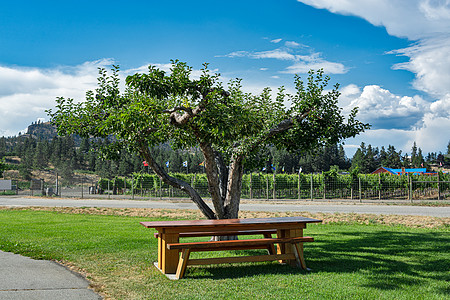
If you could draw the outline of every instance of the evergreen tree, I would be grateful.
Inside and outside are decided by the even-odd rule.
[[[33,167],[37,169],[43,169],[47,167],[48,166],[49,158],[49,145],[47,141],[44,140],[37,143],[36,148],[34,152],[33,163]]]
[[[396,151],[394,146],[390,145],[388,147],[387,154],[386,167],[395,168],[401,168],[402,166],[401,151],[398,152]]]
[[[423,166],[424,162],[423,153],[422,155],[422,151],[419,147],[418,151],[417,160],[416,158],[417,163],[417,167],[419,167]]]
[[[413,167],[417,167],[416,160],[417,162],[417,149],[418,151],[417,147],[416,142],[414,142],[411,150],[411,155],[410,160],[411,164]]]

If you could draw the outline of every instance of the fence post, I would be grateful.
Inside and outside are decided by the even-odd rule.
[[[132,176],[131,183],[132,181],[131,185],[131,188],[132,200],[134,200],[134,173]]]
[[[407,175],[407,186],[408,200],[412,199],[411,198],[409,185],[410,181],[410,177],[408,172]]]
[[[381,175],[382,174],[378,173],[378,180],[379,178],[378,182],[379,186],[378,185],[379,189],[379,197],[378,197],[380,201],[381,199]]]
[[[412,184],[413,186],[413,180],[412,175],[410,178],[409,187],[410,201],[412,204],[413,200],[413,195],[412,193],[413,189]]]
[[[326,187],[325,176],[322,171],[322,176],[323,192],[323,200],[326,200]]]
[[[437,181],[438,195],[438,200],[442,199],[441,198],[440,182],[440,173],[438,173]]]
[[[159,187],[160,200],[162,200],[162,183],[161,178],[158,177],[159,179],[160,184]]]
[[[359,187],[359,200],[361,204],[362,201],[362,192],[361,179],[362,178],[358,177]]]
[[[109,178],[107,178],[108,182],[107,189],[108,187],[108,199],[110,199],[110,182]]]
[[[301,198],[301,192],[300,177],[300,170],[298,173],[298,199],[300,202]]]
[[[44,184],[44,179],[41,178],[41,194],[44,195],[45,195]]]
[[[83,200],[83,178],[81,175],[81,197]]]
[[[56,176],[55,187],[55,191],[56,195],[59,195],[60,197],[58,189],[59,188],[58,183],[58,174],[56,171]]]
[[[276,180],[275,171],[273,174],[273,199],[276,199]]]
[[[313,174],[311,173],[310,188],[310,196],[312,202],[313,200]]]
[[[265,177],[266,179],[266,200],[269,200],[269,183],[267,173]]]
[[[253,195],[252,184],[252,171],[250,174],[250,199],[253,199]]]

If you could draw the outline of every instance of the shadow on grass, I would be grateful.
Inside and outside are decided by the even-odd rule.
[[[293,267],[275,262],[266,262],[264,263],[247,263],[227,265],[222,265],[194,267],[189,267],[185,277],[200,279],[205,279],[205,278],[217,280],[258,276],[265,274],[278,275],[289,275],[302,273],[307,275],[308,271],[301,270]]]
[[[322,233],[314,234],[316,242],[305,245],[305,257],[308,265],[313,271],[309,272],[276,263],[263,263],[213,266],[207,267],[190,267],[185,277],[218,279],[257,276],[263,274],[301,274],[305,275],[317,273],[353,273],[358,272],[364,275],[369,283],[360,283],[364,286],[385,290],[397,289],[406,286],[412,286],[424,284],[429,280],[436,280],[444,282],[450,282],[450,237],[447,232],[412,233],[399,230],[373,231],[369,232],[344,230],[331,233]],[[449,294],[449,289],[439,288],[439,293]],[[241,253],[247,255],[255,254],[255,251],[242,251]]]
[[[385,231],[368,232],[360,231],[335,233],[341,239],[335,239],[329,234],[319,235],[315,240],[320,241],[308,249],[309,264],[315,269],[324,272],[335,272],[340,273],[365,272],[369,282],[362,286],[386,290],[397,289],[404,285],[411,286],[424,284],[427,280],[450,281],[450,261],[449,257],[450,249],[450,236],[445,232],[415,233],[389,230]],[[448,294],[448,290],[442,292]]]

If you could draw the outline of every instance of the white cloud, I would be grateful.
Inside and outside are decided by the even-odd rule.
[[[446,96],[441,99],[437,101],[436,101],[430,105],[430,109],[433,115],[437,117],[444,118],[449,118],[450,114],[450,94],[447,94]]]
[[[359,106],[358,120],[372,124],[372,128],[353,139],[349,140],[346,145],[347,155],[351,157],[354,152],[353,146],[358,145],[362,142],[378,147],[392,145],[405,153],[409,152],[414,142],[426,153],[444,151],[450,139],[448,128],[450,128],[450,95],[444,98],[431,103],[424,100],[419,96],[402,96],[396,95],[387,90],[375,85],[366,86],[362,89],[352,84],[342,88],[339,103],[343,108],[344,113],[348,114],[353,107]]]
[[[23,131],[28,125],[37,120],[48,118],[46,110],[53,108],[56,104],[55,99],[58,97],[72,98],[76,101],[83,101],[87,90],[94,90],[97,86],[98,68],[105,68],[109,70],[114,61],[110,59],[103,59],[96,61],[88,62],[75,66],[61,66],[51,69],[28,68],[0,66],[0,136],[14,136]],[[124,78],[128,75],[148,72],[148,64],[136,68],[122,71],[120,73],[122,87],[124,87]],[[165,71],[170,73],[171,64],[151,64]],[[200,69],[193,69],[191,74],[193,78],[199,78],[202,72]],[[217,69],[212,69],[211,72],[217,72]]]
[[[330,62],[320,58],[315,61],[309,61],[300,62],[288,67],[280,73],[294,74],[307,73],[309,70],[314,69],[312,70],[324,69],[325,73],[330,74],[344,74],[348,72],[348,69],[344,65],[340,63]]]
[[[292,65],[287,67],[282,71],[280,73],[290,74],[305,73],[312,69],[316,70],[322,68],[323,68],[326,74],[343,74],[348,72],[348,69],[342,64],[328,61],[323,58],[321,53],[313,52],[306,55],[297,54],[288,48],[278,48],[273,50],[255,52],[243,51],[236,51],[223,56],[225,57],[234,58],[247,57],[253,59],[274,59],[286,61],[293,61]]]
[[[421,148],[424,154],[431,152],[445,152],[450,138],[446,133],[450,127],[450,119],[438,117],[432,114],[428,113],[424,115],[422,127],[413,130],[401,129],[372,129],[367,131],[352,139],[347,140],[345,146],[347,157],[352,157],[355,151],[354,146],[358,145],[359,146],[361,142],[377,147],[392,145],[398,150],[402,150],[403,153],[411,153],[411,149],[414,142]]]
[[[272,40],[269,42],[274,43],[278,43],[282,41],[282,39],[280,38]]]
[[[407,48],[390,52],[406,56],[410,58],[409,62],[394,65],[393,69],[403,69],[417,74],[413,84],[415,88],[430,94],[435,97],[442,97],[450,93],[450,35],[441,35],[431,38],[422,40],[416,44]]]
[[[61,96],[77,99],[83,99],[87,90],[95,88],[97,82],[98,68],[110,66],[113,60],[106,59],[90,62],[72,67],[57,67],[52,69],[25,68],[0,66],[0,136],[11,136],[16,135],[25,127],[33,122],[38,118],[45,118],[47,115],[45,110],[54,107],[56,97]]]
[[[393,68],[408,70],[416,75],[413,85],[417,89],[428,93],[434,97],[443,97],[450,92],[450,46],[450,0],[380,0],[376,1],[370,0],[352,1],[342,0],[338,1],[332,0],[297,0],[314,7],[327,9],[334,13],[355,15],[365,19],[376,26],[384,26],[391,35],[408,38],[417,42],[413,45],[404,49],[394,50],[389,53],[407,56],[410,60],[408,62],[394,65]]]
[[[285,44],[286,47],[295,48],[296,48],[301,46],[302,45],[294,41],[286,41]]]
[[[355,141],[363,141],[377,145],[386,145],[386,141],[395,141],[402,151],[409,152],[414,141],[425,151],[444,151],[450,137],[449,131],[450,123],[450,0],[362,0],[358,1],[340,0],[297,0],[301,2],[322,9],[326,9],[334,13],[358,16],[377,26],[384,26],[390,35],[407,38],[415,43],[405,49],[393,50],[391,54],[403,55],[409,58],[408,62],[394,65],[392,69],[400,69],[409,71],[415,74],[413,85],[416,89],[428,93],[435,101],[431,103],[424,101],[420,96],[408,97],[397,96],[377,86],[367,86],[360,92],[356,86],[348,86],[346,91],[342,93],[340,102],[349,108],[351,104],[358,104],[361,108],[361,117],[372,122],[378,126],[384,125],[385,129],[372,129],[357,137]],[[387,129],[391,123],[393,129]]]
[[[421,125],[422,120],[424,116],[430,109],[430,104],[418,96],[411,97],[394,95],[391,92],[376,85],[365,86],[362,91],[353,84],[344,88],[341,104],[345,103],[344,112],[349,113],[352,108],[356,106],[359,108],[359,117],[362,121],[371,123],[375,129],[379,128],[410,129]]]
[[[248,57],[254,59],[263,59],[270,58],[282,60],[290,60],[295,61],[297,58],[297,56],[283,49],[279,48],[280,49],[276,49],[267,51],[254,52],[242,51],[238,51],[232,52],[224,56],[227,57],[231,58],[242,57]]]
[[[438,33],[446,33],[450,32],[450,1],[446,0],[361,0],[357,1],[339,0],[298,0],[299,2],[319,8],[326,9],[332,12],[347,15],[354,15],[363,18],[375,26],[384,26],[391,35],[402,37],[406,37],[412,40],[420,39]]]

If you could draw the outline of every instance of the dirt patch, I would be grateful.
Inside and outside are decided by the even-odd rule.
[[[303,216],[323,220],[323,224],[372,224],[395,225],[403,225],[408,227],[425,228],[446,228],[450,226],[450,218],[444,218],[424,216],[390,215],[361,214],[351,213],[320,213],[298,212],[256,212],[240,211],[240,218],[261,218],[280,217]],[[108,215],[138,217],[157,218],[180,219],[204,219],[204,217],[198,210],[182,209],[162,209],[140,208],[111,208],[89,207],[78,208],[64,207],[24,207],[16,208],[0,207],[3,210],[20,210],[51,211],[60,213],[77,214]]]

